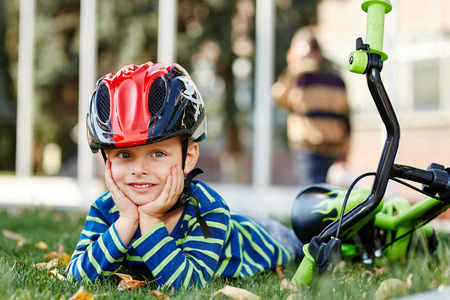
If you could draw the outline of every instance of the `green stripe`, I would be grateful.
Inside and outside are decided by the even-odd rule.
[[[83,229],[81,233],[81,234],[85,235],[89,237],[91,237],[95,235],[99,235],[98,234],[97,232],[94,232]]]
[[[191,262],[189,262],[193,267],[195,271],[198,275],[201,282],[201,284],[203,287],[206,283],[206,281],[203,276],[203,273],[198,270],[196,266]]]
[[[118,209],[116,205],[114,205],[109,211],[110,214],[113,214],[118,211]]]
[[[77,268],[79,272],[81,275],[81,277],[89,282],[91,282],[91,281],[87,275],[86,274],[84,270],[81,265],[81,260],[79,256],[77,259]]]
[[[174,239],[170,237],[166,237],[162,240],[149,251],[145,254],[142,258],[144,262],[146,261],[153,255],[157,252],[166,244],[173,240]]]
[[[190,287],[189,286],[193,271],[193,264],[189,263],[189,268],[185,277],[185,279],[183,285],[186,288]]]
[[[210,202],[211,203],[215,202],[216,201],[214,197],[211,196],[205,188],[204,186],[199,183],[198,185],[197,183],[197,187],[199,187]]]
[[[247,238],[251,245],[253,249],[257,252],[268,262],[269,266],[271,265],[271,260],[258,244],[253,241],[252,238],[251,234],[240,225],[241,224],[235,223],[236,227],[238,227],[239,228],[241,233]],[[267,243],[265,242],[267,241],[263,240],[265,244]]]
[[[240,253],[239,257],[241,258],[239,264],[238,268],[236,270],[235,275],[234,273],[233,277],[239,277],[240,274],[242,274],[243,260],[243,258],[242,247],[239,247],[239,251]],[[243,245],[243,237],[241,233],[238,234],[239,241],[239,245]],[[231,247],[231,244],[228,246]]]
[[[209,211],[206,213],[200,215],[203,216],[207,214],[217,213],[218,214],[225,214],[229,216],[229,211],[223,208],[216,208],[216,209]],[[188,226],[191,227],[197,222],[197,218],[195,217],[194,217],[188,221]],[[211,222],[212,221],[207,221],[207,223]]]
[[[166,282],[165,285],[171,285],[180,275],[185,268],[186,264],[186,259],[173,274]]]
[[[178,253],[179,252],[182,250],[178,249],[169,254],[156,268],[152,270],[153,275],[156,277],[162,270]]]
[[[182,249],[186,252],[192,251],[199,252],[214,259],[214,260],[218,261],[220,257],[219,256],[219,255],[212,251],[207,250],[203,249],[195,248],[186,247]]]
[[[252,228],[258,229],[257,231],[261,238],[262,238],[262,234],[261,236],[260,231],[264,231],[266,233],[266,237],[267,237],[279,248],[278,259],[277,261],[280,265],[282,261],[282,250],[287,256],[289,261],[290,260],[292,259],[292,255],[288,249],[267,231],[265,228],[261,227],[256,227],[250,223],[248,222],[242,222],[243,224],[252,225]]]
[[[254,266],[260,270],[258,271],[264,271],[264,267],[261,265],[257,263],[250,257],[246,251],[244,251],[244,258],[248,261]]]
[[[254,223],[245,221],[245,222],[240,223],[243,225],[248,225],[246,226],[250,227],[257,233],[264,243],[265,246],[270,249],[270,250],[273,254],[275,251],[275,247],[270,243],[266,240],[266,237],[271,237],[271,236],[266,230],[266,235],[261,234],[261,230],[265,230],[263,228],[255,226],[255,224]]]
[[[115,230],[111,227],[109,228],[110,234],[115,245],[117,247],[120,252],[125,253],[127,252],[127,249],[125,247],[124,248],[120,239],[116,234]]]
[[[214,272],[209,266],[208,267],[204,261],[193,256],[188,254],[184,254],[184,256],[188,257],[195,261],[195,262],[206,270],[211,277],[214,273]]]
[[[89,216],[89,214],[86,218],[86,221],[91,221],[99,224],[106,225],[107,225],[101,218],[97,217]]]
[[[102,274],[102,270],[100,266],[94,257],[93,258],[92,251],[92,247],[90,246],[86,249],[89,259],[89,260],[92,265],[96,270],[98,274]]]
[[[111,197],[111,192],[106,193],[103,197],[102,200],[103,201],[109,200],[107,199]]]
[[[227,232],[228,228],[229,227],[225,224],[220,222],[212,221],[206,221],[207,225],[211,228],[215,228],[223,230],[226,232]]]
[[[148,237],[161,228],[164,227],[164,223],[162,222],[159,223],[155,225],[143,235],[137,240],[133,242],[132,246],[133,248],[137,248],[140,244],[146,240],[147,240]]]
[[[110,255],[110,254],[108,250],[104,244],[103,240],[101,237],[99,240],[99,245],[101,249],[109,263],[113,263],[117,261]]]
[[[254,274],[254,273],[250,267],[246,264],[243,265],[245,269],[249,275],[247,276],[253,276]]]
[[[187,242],[193,241],[198,242],[211,244],[212,243],[218,244],[222,246],[223,244],[223,240],[219,239],[211,238],[206,239],[204,236],[187,236],[185,240]]]
[[[127,260],[130,261],[139,262],[143,262],[143,258],[139,256],[129,255],[127,255]]]

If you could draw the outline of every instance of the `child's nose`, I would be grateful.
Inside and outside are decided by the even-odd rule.
[[[149,173],[148,166],[144,163],[141,161],[136,161],[131,170],[132,175],[137,176],[141,176],[148,175]]]

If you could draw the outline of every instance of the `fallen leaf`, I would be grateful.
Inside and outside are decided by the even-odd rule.
[[[23,247],[26,243],[30,243],[30,241],[21,235],[4,229],[2,232],[4,236],[4,237],[15,240],[19,248]]]
[[[292,283],[290,283],[287,279],[283,279],[280,283],[280,286],[286,291],[297,292],[298,290],[298,286],[296,284]]]
[[[55,276],[56,276],[58,280],[65,281],[67,280],[63,275],[59,274],[56,268],[48,272],[52,275]]]
[[[375,297],[377,300],[388,299],[389,299],[393,297],[403,296],[407,294],[408,289],[406,284],[402,281],[398,279],[394,278],[390,278],[381,282],[380,286],[378,288],[375,293]]]
[[[383,275],[386,271],[386,269],[384,268],[378,268],[374,267],[375,275]]]
[[[66,268],[69,264],[71,259],[71,255],[66,254],[58,257],[57,256],[58,263],[62,265],[62,266]]]
[[[64,267],[67,267],[70,262],[71,258],[71,255],[67,254],[64,249],[64,247],[62,244],[58,244],[57,251],[52,251],[44,255],[43,258],[48,259],[57,259],[60,264]]]
[[[107,293],[101,294],[97,294],[93,295],[84,289],[84,286],[80,286],[79,290],[70,298],[67,300],[92,300],[97,297],[104,297],[109,295]]]
[[[83,286],[81,286],[77,292],[70,298],[68,299],[71,300],[93,300],[95,297],[85,290]]]
[[[412,280],[413,274],[411,273],[410,272],[406,279],[406,285],[409,290],[412,286]]]
[[[43,241],[39,241],[36,245],[37,248],[41,250],[46,250],[48,249],[48,245],[44,242]]]
[[[133,280],[133,278],[129,275],[127,274],[115,273],[115,275],[121,278],[123,278],[122,279],[117,288],[117,290],[123,291],[124,290],[133,290],[138,288],[147,284],[145,281]]]
[[[260,297],[244,289],[240,288],[233,287],[228,285],[224,285],[226,286],[220,290],[215,292],[212,296],[216,296],[222,294],[236,300],[247,300],[260,299]]]
[[[276,263],[276,267],[275,269],[278,275],[282,280],[285,276],[282,270],[283,270],[283,267],[279,265],[277,264],[279,263]]]
[[[159,299],[168,300],[170,299],[170,297],[164,294],[160,291],[159,291],[154,290],[150,293],[154,296]]]
[[[39,269],[50,269],[58,265],[58,260],[55,258],[48,262],[44,262],[35,264],[35,267]]]

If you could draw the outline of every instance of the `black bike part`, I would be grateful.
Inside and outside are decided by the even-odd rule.
[[[440,198],[444,200],[449,198],[450,194],[450,178],[449,174],[443,165],[432,163],[428,166],[427,170],[433,174],[433,179],[432,183],[423,185],[423,191],[434,194],[439,194]]]
[[[400,178],[412,181],[423,184],[431,184],[433,180],[433,174],[432,172],[420,169],[405,165],[395,164],[394,164],[391,170],[390,175],[392,178]]]
[[[317,237],[313,237],[308,248],[309,252],[314,258],[314,260],[319,269],[319,273],[322,273],[326,271],[332,271],[334,267],[339,262],[342,248],[341,241],[333,236],[328,243],[320,243],[317,241]]]
[[[390,174],[391,179],[401,178],[419,183],[421,183],[424,194],[434,197],[436,194],[439,195],[439,200],[450,200],[450,170],[442,165],[434,163],[431,163],[426,170],[415,168],[410,166],[394,164]]]
[[[387,135],[377,170],[377,174],[372,187],[371,193],[365,201],[346,213],[342,220],[342,226],[341,230],[345,231],[364,218],[377,208],[381,202],[387,187],[390,171],[392,168],[399,144],[400,136],[400,127],[394,110],[382,82],[380,75],[380,70],[372,67],[368,71],[366,75],[368,86],[374,100],[376,106],[387,131]],[[331,237],[335,236],[339,225],[336,220],[322,231],[318,238],[319,243],[329,241]],[[370,55],[369,60],[379,60],[379,57],[375,55]],[[370,65],[378,65],[375,62]]]
[[[332,219],[336,219],[338,215],[338,211],[335,209],[327,209],[327,200],[332,201],[336,200],[337,192],[335,187],[324,185],[311,185],[302,190],[295,199],[292,210],[291,223],[293,229],[297,237],[305,244],[309,242],[313,237],[317,235],[327,226],[332,223]],[[326,209],[326,213],[322,212]]]

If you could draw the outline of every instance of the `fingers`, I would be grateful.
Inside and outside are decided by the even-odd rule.
[[[180,166],[176,166],[172,168],[171,173],[167,178],[166,183],[160,197],[165,198],[166,202],[171,205],[172,205],[176,202],[184,188],[184,177],[183,172]]]

